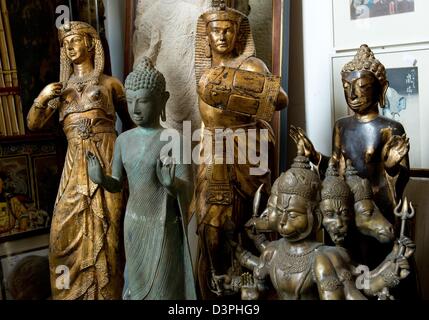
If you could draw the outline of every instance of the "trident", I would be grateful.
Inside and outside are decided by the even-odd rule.
[[[411,201],[408,205],[408,201],[406,197],[403,204],[401,199],[399,203],[397,206],[394,211],[395,216],[399,217],[401,220],[401,227],[399,240],[400,239],[404,237],[406,221],[413,218],[415,214],[414,206],[413,208]],[[401,245],[400,250],[398,255],[398,259],[404,255],[405,247],[404,245]],[[395,271],[396,275],[397,274],[399,270],[399,266],[397,263]]]

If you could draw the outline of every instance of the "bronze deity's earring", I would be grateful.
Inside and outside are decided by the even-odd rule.
[[[160,117],[161,119],[161,121],[165,122],[166,120],[166,112],[164,107],[161,111]]]

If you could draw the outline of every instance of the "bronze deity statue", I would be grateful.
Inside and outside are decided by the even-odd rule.
[[[376,296],[380,299],[392,299],[389,289],[397,287],[401,281],[408,276],[410,267],[408,260],[414,253],[415,245],[411,240],[403,236],[394,243],[393,249],[378,266],[372,272],[368,266],[358,265],[360,259],[358,250],[360,246],[359,236],[356,231],[373,237],[382,242],[389,242],[394,235],[392,226],[373,203],[371,187],[368,180],[359,177],[356,170],[352,167],[350,159],[347,163],[346,180],[339,176],[334,160],[330,162],[324,181],[322,182],[321,197],[319,208],[322,215],[322,223],[330,238],[336,246],[346,248],[351,259],[349,263],[356,267],[355,272],[361,287],[358,287],[369,297]],[[361,275],[362,270],[365,274]]]
[[[362,45],[353,60],[344,66],[341,73],[345,97],[347,103],[353,115],[342,118],[336,121],[333,132],[333,158],[340,163],[340,173],[344,171],[346,159],[350,159],[361,177],[366,178],[371,182],[375,202],[382,212],[390,222],[394,222],[393,211],[402,197],[406,185],[409,179],[409,162],[408,158],[409,140],[406,136],[403,126],[398,122],[379,115],[379,107],[385,107],[385,97],[389,84],[383,64],[376,59],[370,48],[366,45]],[[305,147],[306,155],[310,157],[311,162],[318,166],[321,174],[326,170],[329,159],[317,151],[301,129],[292,127],[291,131],[294,139]]]
[[[137,127],[121,134],[116,141],[111,174],[105,174],[96,155],[89,154],[88,168],[90,179],[110,192],[119,192],[123,189],[124,169],[127,175],[130,194],[128,200],[124,223],[124,237],[126,260],[123,298],[127,300],[179,300],[196,298],[191,260],[187,236],[187,211],[192,195],[192,169],[190,165],[179,165],[168,161],[167,155],[162,155],[162,151],[167,142],[162,141],[161,136],[163,129],[160,123],[160,118],[165,118],[165,106],[170,94],[165,90],[166,84],[163,74],[155,69],[150,59],[145,57],[139,63],[125,81],[126,95],[130,114]]]
[[[115,124],[117,112],[126,127],[132,125],[128,114],[123,86],[117,79],[104,75],[104,53],[99,36],[94,28],[86,23],[74,21],[59,28],[59,39],[61,47],[61,66],[60,82],[50,84],[39,94],[29,112],[27,120],[29,129],[34,130],[41,128],[58,110],[60,122],[67,137],[68,145],[64,168],[58,192],[51,227],[49,256],[53,299],[120,299],[123,285],[123,252],[121,244],[122,193],[113,194],[105,191],[90,180],[88,176],[86,155],[89,151],[97,156],[106,172],[111,173],[111,164],[116,137]],[[66,267],[69,285],[60,284],[57,279]]]
[[[199,289],[201,298],[208,299],[226,294],[217,280],[217,275],[229,273],[239,274],[240,268],[234,258],[234,250],[230,243],[236,242],[250,211],[249,204],[260,184],[267,186],[262,192],[268,198],[270,182],[270,173],[268,169],[251,176],[249,172],[256,167],[246,158],[244,163],[239,161],[238,154],[244,152],[238,141],[247,141],[250,131],[257,130],[255,144],[247,144],[247,154],[260,152],[260,144],[267,142],[271,148],[273,144],[272,130],[268,122],[275,111],[286,107],[288,102],[287,95],[280,86],[280,78],[271,75],[265,64],[255,56],[255,49],[248,18],[240,12],[229,8],[222,2],[219,7],[210,9],[201,15],[198,20],[196,39],[196,75],[199,98],[199,107],[204,129],[201,152],[203,160],[198,169],[193,200],[190,209],[190,214],[197,216],[199,243],[197,270]],[[216,130],[230,129],[234,132],[232,136],[234,153],[232,162],[226,163],[225,157],[231,156],[225,148],[219,152],[214,149],[208,152],[207,143],[224,139],[217,136]],[[268,136],[263,142],[262,129],[266,129]]]
[[[273,193],[274,199],[268,200],[271,206],[270,215],[262,219],[269,219],[269,228],[280,235],[281,239],[274,241],[269,241],[254,228],[259,224],[258,218],[254,217],[247,223],[248,233],[261,253],[259,257],[254,256],[251,252],[244,250],[236,250],[241,264],[253,271],[253,279],[242,277],[240,285],[243,299],[255,299],[266,287],[264,280],[269,277],[277,293],[278,298],[283,300],[310,300],[317,299],[326,300],[365,299],[364,295],[356,288],[352,265],[345,248],[326,246],[314,240],[316,233],[322,224],[322,217],[317,209],[320,195],[320,180],[318,176],[311,168],[308,158],[304,157],[302,148],[299,152],[291,168],[280,176],[274,185],[278,189]]]

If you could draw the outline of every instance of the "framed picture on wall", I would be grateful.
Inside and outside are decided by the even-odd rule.
[[[387,77],[390,85],[386,95],[386,104],[384,108],[380,108],[380,114],[401,123],[410,139],[410,167],[415,170],[422,170],[429,169],[429,150],[427,147],[427,142],[429,138],[429,109],[425,107],[429,104],[429,92],[423,89],[429,85],[429,49],[424,50],[404,51],[394,51],[388,52],[373,50],[376,57],[386,67]],[[341,77],[341,71],[343,66],[353,58],[353,54],[333,57],[333,117],[335,121],[342,117],[352,114],[347,105],[345,100]]]
[[[0,143],[0,243],[49,231],[49,227],[59,183],[60,175],[55,141],[51,140],[39,141],[41,140],[29,141],[19,140]]]
[[[24,155],[20,155],[4,156],[0,157],[0,193],[9,192],[19,195],[26,198],[28,200],[34,199],[34,193],[32,183],[32,175],[31,168],[28,155],[22,154]]]
[[[337,51],[353,49],[358,48],[362,43],[366,43],[371,47],[380,47],[402,44],[413,44],[425,42],[429,42],[429,19],[427,19],[427,12],[429,12],[429,1],[425,0],[376,0],[372,1],[364,0],[333,0],[334,36],[334,46]]]

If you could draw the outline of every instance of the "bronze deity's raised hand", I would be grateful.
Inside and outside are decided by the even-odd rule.
[[[174,186],[175,178],[175,174],[176,166],[173,159],[170,157],[168,157],[164,159],[158,159],[157,162],[156,172],[159,180],[162,185],[167,188],[171,188]]]
[[[291,137],[294,141],[297,146],[297,148],[303,150],[304,152],[304,156],[308,157],[312,163],[317,164],[319,161],[319,155],[310,139],[307,137],[303,129],[302,128],[291,125],[289,133]]]
[[[405,134],[401,136],[397,135],[392,135],[384,146],[382,152],[382,158],[384,161],[384,166],[388,169],[392,168],[401,162],[404,157],[408,154],[410,147],[409,139]]]
[[[61,95],[63,87],[63,84],[60,82],[55,82],[57,83],[52,83],[46,86],[41,92],[36,100],[43,105],[45,104],[49,101]]]
[[[92,181],[97,184],[102,184],[104,179],[103,180],[104,176],[103,170],[100,163],[98,159],[93,153],[88,151],[87,154],[88,174],[91,180]]]

